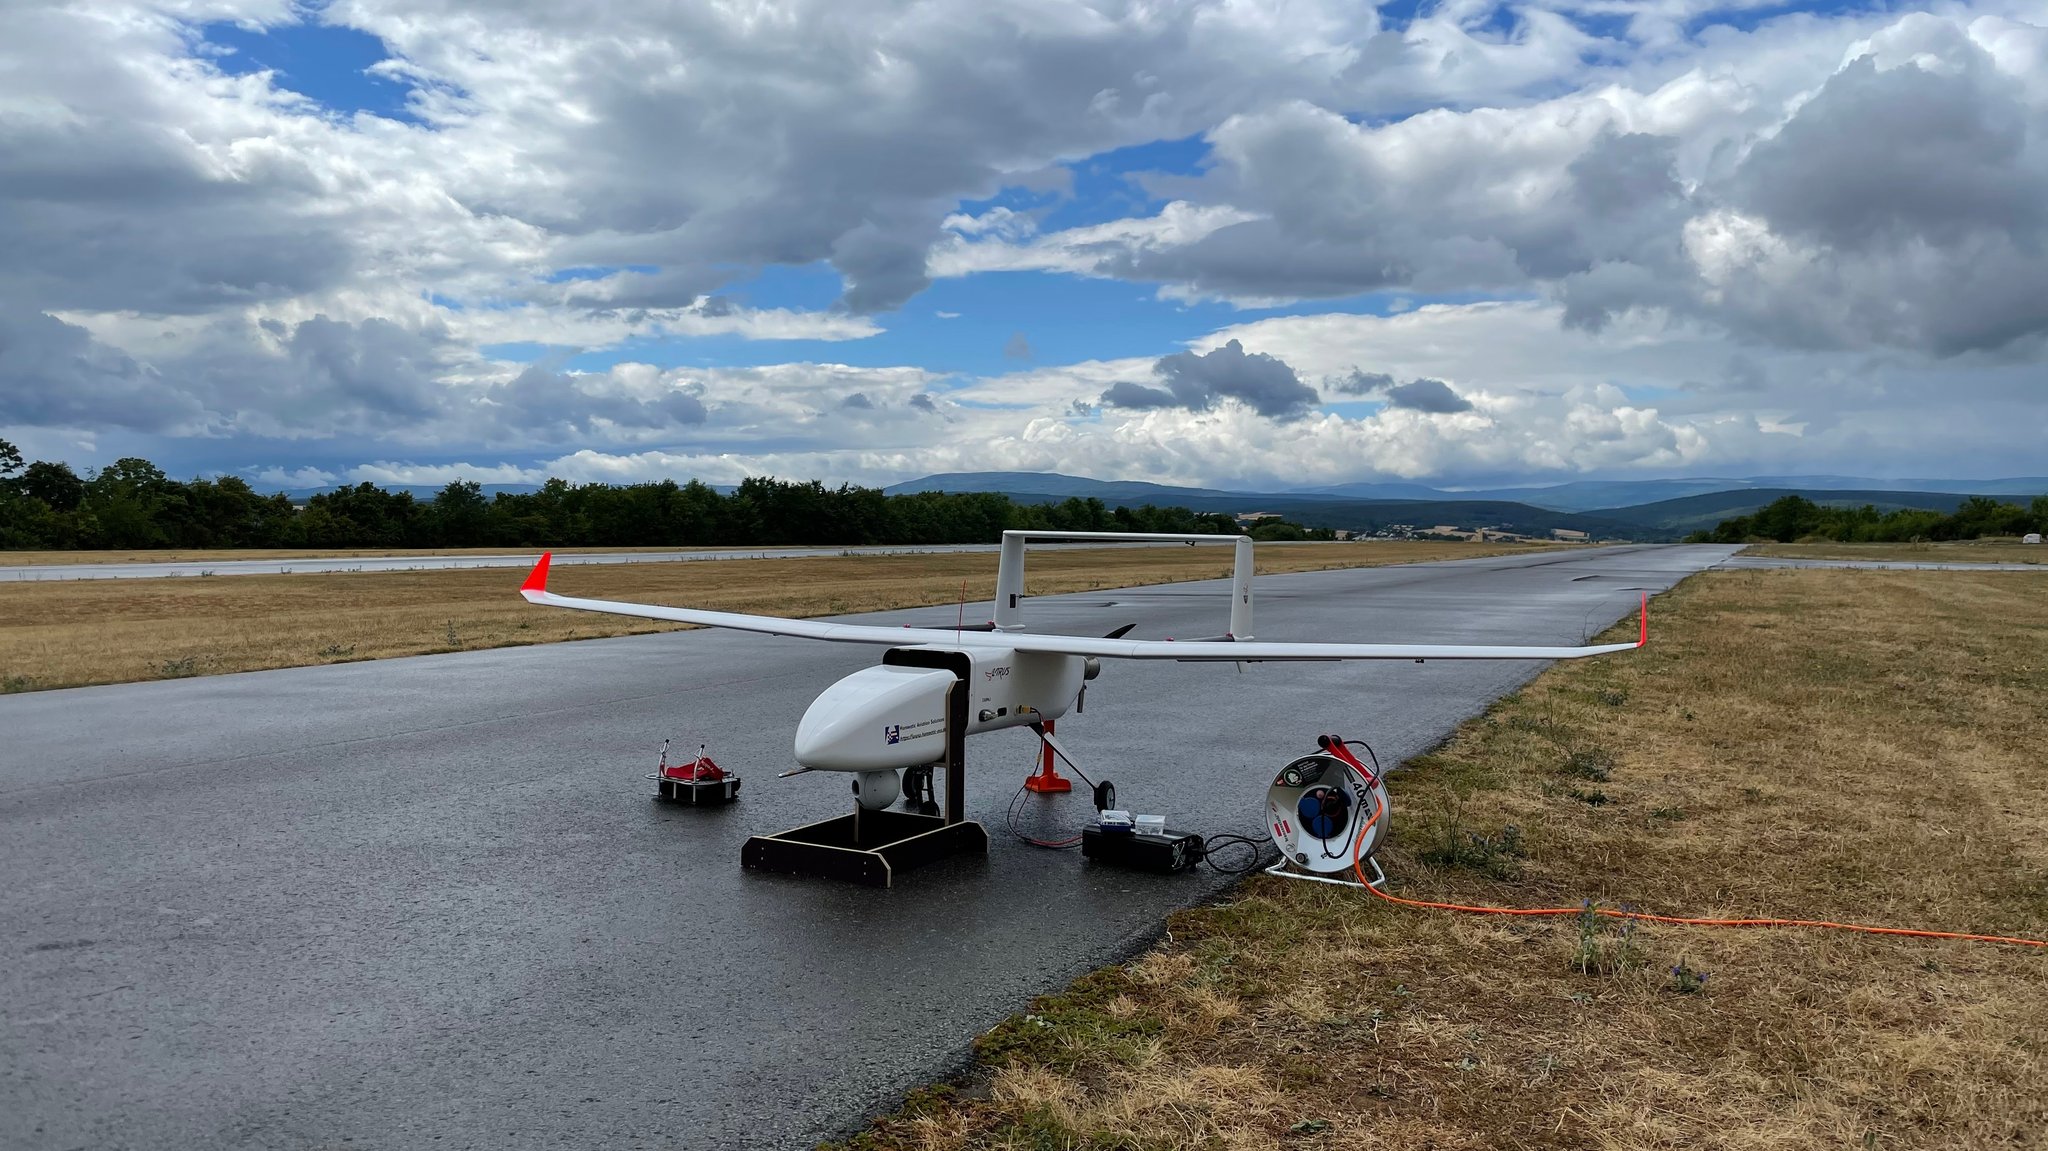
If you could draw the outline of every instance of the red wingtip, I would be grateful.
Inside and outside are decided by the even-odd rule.
[[[530,573],[526,580],[521,586],[520,591],[546,592],[549,569],[552,552],[545,552]]]
[[[1642,593],[1639,640],[1637,646],[1641,647],[1647,644],[1649,634],[1647,618],[1647,593]]]

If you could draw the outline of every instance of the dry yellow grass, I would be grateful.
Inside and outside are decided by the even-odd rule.
[[[0,583],[0,687],[13,691],[239,671],[670,630],[676,625],[531,607],[515,594],[523,572],[504,568],[456,571],[230,576],[208,578]],[[964,589],[971,617],[994,595],[995,554],[938,554],[562,566],[554,571],[550,587],[565,594],[797,616],[845,613],[958,602]],[[1033,595],[1227,576],[1230,557],[1218,548],[1168,547],[1034,552],[1027,570]],[[1259,572],[1301,571],[1494,555],[1519,550],[1516,546],[1391,542],[1294,545],[1259,550]]]
[[[494,556],[518,554],[529,549],[497,548],[387,549],[172,549],[42,551],[28,550],[0,550],[0,567],[87,564],[178,563],[335,558]],[[760,548],[583,547],[554,549],[557,554],[620,553],[647,553],[683,550],[750,552]]]
[[[1751,545],[1745,553],[1789,558],[1958,563],[2015,563],[2048,564],[2048,545],[2026,545],[2011,539],[1920,543],[1776,543]]]
[[[1591,974],[1580,969],[1577,919],[1526,920],[1401,909],[1361,893],[1259,877],[1227,905],[1175,915],[1167,944],[1040,1001],[981,1040],[983,1069],[966,1090],[922,1093],[854,1146],[949,1151],[961,1148],[1972,1148],[2041,1146],[2048,1130],[2048,952],[1796,929],[1638,928],[1626,942],[1612,922],[1591,931]],[[1393,779],[1395,834],[1384,861],[1405,896],[1525,906],[1574,906],[1583,898],[1674,914],[1809,917],[2048,937],[2048,654],[2048,592],[2035,574],[1779,571],[1707,574],[1662,599],[1652,646],[1643,653],[1553,668]],[[1671,967],[1710,972],[1702,989],[1682,992]],[[1527,858],[1496,849],[1508,824],[1519,827]]]

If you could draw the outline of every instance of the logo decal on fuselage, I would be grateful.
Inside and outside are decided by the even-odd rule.
[[[944,720],[942,716],[905,725],[893,724],[884,726],[885,744],[899,744],[913,740],[935,736],[942,734],[944,729]],[[905,726],[910,729],[906,735]]]

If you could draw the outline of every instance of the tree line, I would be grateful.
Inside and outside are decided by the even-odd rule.
[[[1786,495],[1749,516],[1726,519],[1710,530],[1693,533],[1686,542],[1705,543],[1740,543],[1762,540],[1789,542],[1810,538],[1850,542],[1948,541],[2048,532],[2048,495],[2035,497],[2027,507],[1984,496],[1970,496],[1952,513],[1909,507],[1881,513],[1875,506],[1825,507],[1799,495]]]
[[[364,483],[314,495],[300,506],[281,493],[260,494],[238,476],[175,481],[148,460],[127,457],[82,477],[62,462],[25,462],[15,446],[0,439],[0,549],[553,547],[931,544],[993,542],[1004,529],[1237,533],[1232,516],[1171,507],[1110,508],[1094,497],[1041,505],[1017,504],[1002,494],[926,492],[891,496],[873,488],[750,477],[728,495],[702,483],[574,484],[552,477],[535,491],[486,494],[477,482],[453,481],[429,499]]]

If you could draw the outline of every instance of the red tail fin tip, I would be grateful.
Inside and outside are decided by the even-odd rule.
[[[1648,638],[1647,605],[1647,593],[1642,593],[1640,621],[1640,630],[1638,647],[1646,646]]]
[[[551,557],[551,553],[545,551],[519,590],[524,591],[546,592]]]

